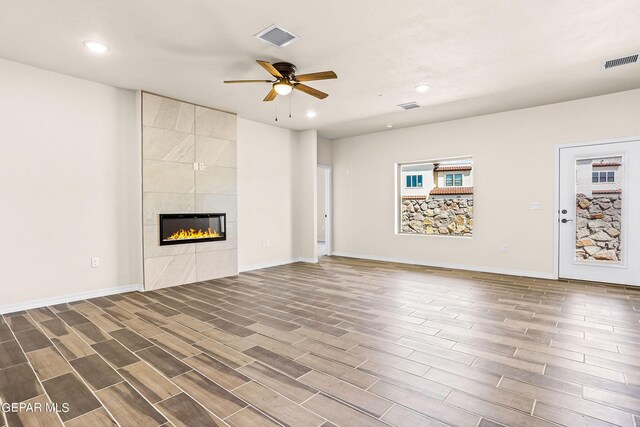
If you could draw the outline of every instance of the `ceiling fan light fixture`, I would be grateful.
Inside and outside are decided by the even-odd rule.
[[[290,94],[293,89],[293,86],[287,82],[283,81],[280,81],[273,84],[273,89],[280,95],[286,95]]]

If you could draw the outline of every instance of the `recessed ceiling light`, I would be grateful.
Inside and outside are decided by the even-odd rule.
[[[316,117],[317,113],[314,111],[308,111],[306,114],[306,115],[308,118],[312,118]]]
[[[85,47],[95,53],[104,53],[108,51],[109,47],[106,45],[102,43],[94,41],[84,41],[83,44]]]
[[[430,87],[429,85],[424,84],[420,84],[416,86],[415,89],[417,92],[424,93],[428,91]]]
[[[389,123],[390,124],[386,124],[386,128],[393,128],[393,124]]]

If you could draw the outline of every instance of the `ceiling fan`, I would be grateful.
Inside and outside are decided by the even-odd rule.
[[[287,62],[279,62],[272,64],[267,61],[258,60],[256,61],[277,80],[228,80],[223,83],[272,83],[272,88],[262,101],[273,101],[279,95],[286,95],[295,89],[320,99],[326,98],[328,94],[301,83],[309,81],[331,79],[336,79],[337,75],[332,71],[328,71],[305,74],[296,76],[296,66]]]

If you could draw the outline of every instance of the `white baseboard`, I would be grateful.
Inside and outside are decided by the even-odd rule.
[[[239,272],[246,272],[266,268],[289,264],[297,262],[317,263],[319,259],[315,258],[304,258],[300,257],[298,258],[293,258],[289,259],[272,261],[264,263],[261,263],[244,266],[239,266]]]
[[[524,271],[500,268],[487,267],[448,263],[444,263],[420,260],[413,259],[397,258],[345,252],[334,251],[331,255],[353,258],[357,258],[369,260],[383,261],[432,267],[481,272],[507,275],[556,280],[558,277],[551,273]]]
[[[24,310],[71,302],[87,299],[116,294],[134,291],[143,291],[143,285],[139,284],[136,284],[117,287],[107,288],[91,291],[67,295],[36,300],[32,300],[27,302],[8,305],[0,306],[0,314],[12,313],[18,311]]]

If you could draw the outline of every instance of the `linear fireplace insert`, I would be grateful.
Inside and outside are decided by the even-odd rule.
[[[184,214],[160,214],[160,245],[169,245],[190,243],[211,241],[226,240],[226,214],[222,213],[186,213]]]

